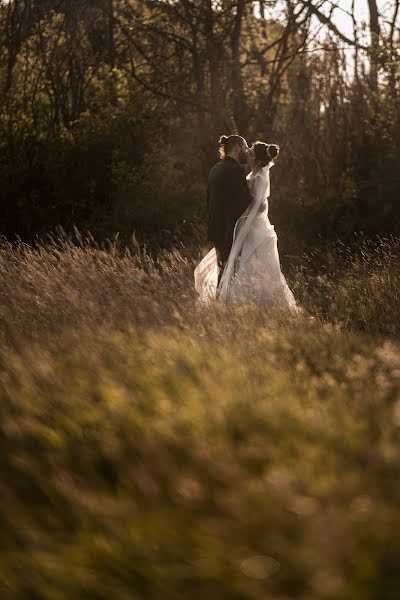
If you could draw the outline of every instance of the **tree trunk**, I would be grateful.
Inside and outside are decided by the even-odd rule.
[[[236,14],[231,39],[232,67],[232,75],[233,111],[234,120],[238,131],[244,131],[248,127],[247,109],[241,72],[240,55],[240,42],[242,27],[242,22],[245,12],[246,0],[237,0]]]
[[[212,0],[206,0],[205,18],[204,20],[206,43],[206,47],[210,78],[210,90],[211,106],[210,108],[216,131],[221,126],[222,114],[222,97],[219,73],[217,48],[216,47],[214,27],[214,13],[212,4]]]
[[[370,19],[370,33],[371,37],[370,50],[370,82],[372,90],[377,90],[378,84],[378,72],[379,50],[380,32],[379,15],[376,0],[368,0],[368,4]]]

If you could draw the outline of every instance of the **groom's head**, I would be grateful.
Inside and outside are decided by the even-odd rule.
[[[246,140],[242,137],[238,135],[232,135],[228,136],[224,135],[220,137],[219,144],[219,150],[221,158],[224,158],[225,156],[229,156],[235,160],[240,164],[245,164],[247,161],[248,146]]]

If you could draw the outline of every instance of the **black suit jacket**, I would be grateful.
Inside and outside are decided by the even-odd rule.
[[[222,241],[232,241],[234,228],[237,221],[252,201],[252,197],[249,191],[244,173],[242,168],[232,157],[225,157],[222,161],[215,165],[210,171],[208,179],[207,199],[209,220],[208,218],[208,239],[213,242]]]

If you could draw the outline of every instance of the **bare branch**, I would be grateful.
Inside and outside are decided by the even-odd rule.
[[[354,47],[356,43],[354,39],[353,41],[340,31],[337,26],[333,23],[331,18],[327,17],[320,9],[313,5],[312,0],[302,0],[303,5],[307,7],[311,13],[315,15],[320,21],[322,23],[328,27],[336,36],[349,45]],[[360,49],[368,50],[366,46],[359,45]]]

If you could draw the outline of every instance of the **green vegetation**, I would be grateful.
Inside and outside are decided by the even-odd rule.
[[[4,599],[151,599],[397,600],[400,593],[398,558],[400,545],[399,478],[400,452],[400,324],[398,239],[383,239],[375,245],[363,243],[357,252],[338,246],[304,259],[301,268],[285,269],[293,289],[306,311],[297,319],[253,307],[229,308],[217,305],[207,309],[196,305],[191,285],[193,262],[175,252],[153,260],[139,248],[121,249],[114,244],[102,250],[87,239],[76,245],[60,237],[36,248],[2,242],[0,249],[0,293],[1,527],[0,593]]]

